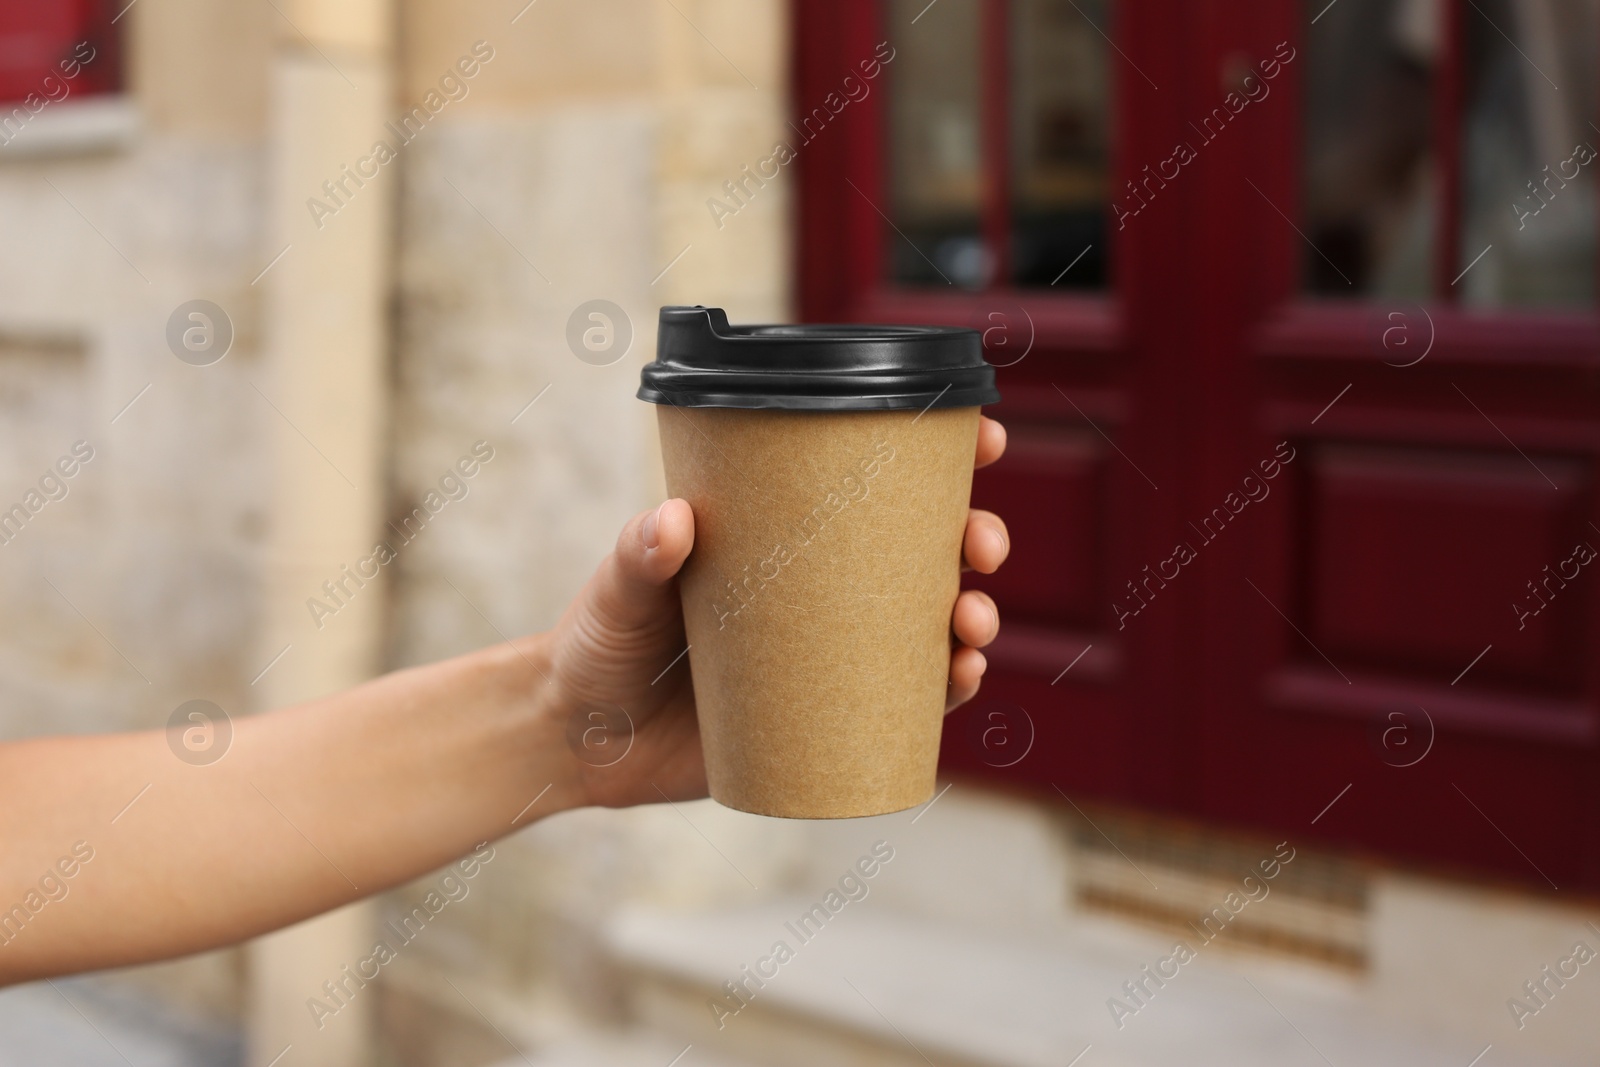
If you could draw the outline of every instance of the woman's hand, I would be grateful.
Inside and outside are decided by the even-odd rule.
[[[580,794],[596,805],[617,806],[705,796],[707,789],[687,657],[679,658],[687,647],[676,579],[694,543],[694,516],[686,501],[673,499],[630,520],[608,556],[550,636],[547,648],[552,668],[553,705],[568,717],[567,737],[573,749]],[[959,595],[953,611],[949,711],[976,695],[987,663],[981,650],[998,634],[999,616],[989,595],[968,589]],[[971,510],[963,539],[963,567],[986,574],[997,570],[1010,550],[1004,523],[991,512]],[[999,422],[981,418],[974,466],[983,467],[1001,458],[1007,438]]]

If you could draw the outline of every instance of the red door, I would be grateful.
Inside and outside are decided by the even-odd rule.
[[[1593,486],[1600,427],[1595,221],[1600,3],[1362,0],[1177,5],[1079,0],[814,1],[797,4],[796,163],[801,169],[801,304],[807,319],[967,323],[984,330],[1012,443],[1006,462],[978,477],[975,502],[1004,513],[1013,533],[1013,561],[988,587],[1006,616],[982,697],[947,725],[946,765],[1047,792],[1103,798],[1559,886],[1600,887],[1596,636],[1600,523]]]

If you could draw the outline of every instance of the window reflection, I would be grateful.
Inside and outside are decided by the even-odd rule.
[[[1441,18],[1438,0],[1343,0],[1330,7],[1325,0],[1307,0],[1304,204],[1307,235],[1314,246],[1305,257],[1305,288],[1313,293],[1337,296],[1425,297],[1430,287],[1436,196],[1435,165],[1431,149],[1432,82],[1439,63]]]
[[[890,0],[887,6],[889,40],[896,45],[889,110],[889,212],[896,230],[886,235],[890,278],[909,284],[952,284],[975,289],[988,283],[993,261],[981,238],[982,183],[979,72],[979,0],[942,0],[930,8],[925,0]]]
[[[1096,288],[1105,286],[1107,267],[1106,221],[1111,131],[1107,44],[1100,31],[1111,32],[1108,0],[1012,0],[1012,63],[1013,271],[1018,285],[1049,285],[1059,277],[1058,288]]]
[[[1463,302],[1481,306],[1518,305],[1592,305],[1595,299],[1596,213],[1595,175],[1600,133],[1595,127],[1600,2],[1596,0],[1475,0],[1463,10],[1466,84],[1462,164],[1463,200],[1458,287]]]

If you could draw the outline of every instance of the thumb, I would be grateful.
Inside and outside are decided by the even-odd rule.
[[[694,542],[694,514],[686,501],[674,497],[653,510],[637,514],[622,530],[613,553],[602,563],[595,576],[589,600],[597,618],[622,631],[643,627],[660,621],[663,601],[676,601],[676,593],[671,587],[671,579],[679,572]]]

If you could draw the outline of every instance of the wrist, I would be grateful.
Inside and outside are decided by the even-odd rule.
[[[480,651],[493,677],[493,703],[508,724],[509,734],[504,740],[519,756],[519,772],[529,805],[515,813],[514,829],[557,812],[590,805],[580,762],[573,757],[567,737],[572,702],[558,682],[554,662],[552,633],[539,633],[500,643]]]

